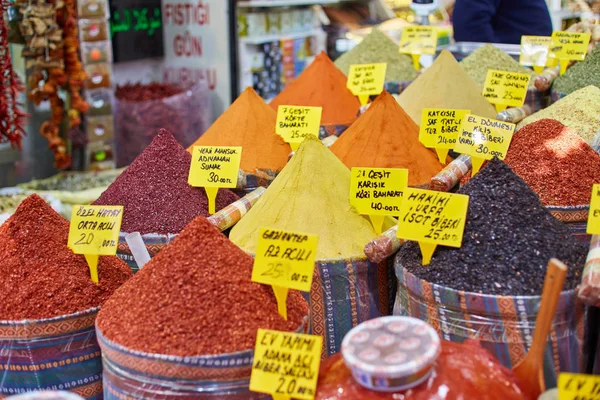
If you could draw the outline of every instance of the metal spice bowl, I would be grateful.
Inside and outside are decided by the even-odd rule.
[[[476,339],[505,366],[511,368],[524,358],[531,344],[535,323],[540,302],[540,296],[500,296],[461,291],[422,280],[405,269],[400,263],[396,262],[395,269],[398,280],[398,290],[394,307],[394,315],[415,317],[427,322],[437,330],[442,339],[461,343],[467,339]],[[575,290],[562,291],[545,353],[544,373],[548,387],[555,387],[559,372],[579,372],[581,363],[581,348],[583,336],[583,306],[576,303]]]
[[[249,383],[253,362],[253,350],[226,354],[199,356],[178,356],[147,353],[130,349],[111,341],[104,336],[98,327],[96,327],[99,343],[102,350],[102,361],[104,369],[104,400],[123,399],[131,400],[136,399],[214,399],[241,400],[270,398],[264,394],[249,392]],[[304,334],[307,330],[308,316],[306,317],[296,332]]]
[[[102,400],[102,367],[99,347],[96,338],[94,324],[99,307],[67,315],[37,320],[0,321],[0,394],[0,398],[21,393],[42,390],[65,390],[88,399]]]

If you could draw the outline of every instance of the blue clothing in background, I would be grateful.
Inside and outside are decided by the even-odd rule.
[[[526,35],[551,36],[553,30],[549,12],[545,0],[456,0],[453,16],[454,39],[459,41],[520,44],[521,36]]]

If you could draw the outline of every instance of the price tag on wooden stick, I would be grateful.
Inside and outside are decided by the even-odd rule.
[[[420,56],[423,54],[435,54],[436,52],[438,38],[436,28],[432,26],[412,26],[403,28],[399,47],[399,51],[405,54],[409,54],[412,56],[414,68],[418,71],[420,70]]]
[[[496,157],[502,160],[504,159],[508,150],[513,134],[515,128],[515,124],[469,114],[463,120],[454,150],[459,153],[470,155],[472,159],[472,175],[474,176],[479,170],[485,160],[490,160]]]
[[[238,146],[194,146],[188,179],[188,184],[195,187],[204,187],[208,199],[209,213],[213,215],[216,211],[216,198],[219,188],[235,188],[237,184],[238,174],[241,161],[242,147]]]
[[[287,320],[287,310],[286,303],[289,289],[293,289],[310,292],[313,276],[318,240],[318,236],[304,233],[290,232],[276,229],[260,228],[252,275],[252,281],[260,283],[272,285],[278,304],[279,313]]]
[[[600,184],[594,184],[592,190],[587,225],[586,233],[592,235],[600,235]]]
[[[280,105],[277,112],[276,133],[282,137],[285,142],[289,143],[293,151],[296,151],[302,141],[308,136],[312,136],[319,137],[319,133],[322,111],[322,107],[294,106]]]
[[[467,114],[470,114],[470,110],[441,109],[437,108],[425,108],[422,112],[422,116],[419,137],[420,142],[426,147],[435,149],[439,159],[442,164],[446,164],[447,157],[449,150],[455,147],[461,125],[464,118]]]
[[[395,168],[358,168],[354,167],[351,172],[350,195],[350,203],[357,211],[360,214],[369,216],[373,225],[375,232],[379,235],[382,231],[382,226],[386,216],[398,216],[400,212],[400,208],[403,192],[408,185],[408,170]]]
[[[361,105],[366,105],[370,95],[378,95],[383,91],[387,66],[387,63],[375,63],[373,64],[355,64],[350,66],[347,83],[347,87],[353,94],[359,98]]]
[[[452,247],[461,247],[469,200],[469,196],[465,195],[411,188],[407,188],[404,195],[399,220],[397,232],[397,237],[401,239],[418,241],[423,258],[423,265],[429,264],[437,245],[442,245]]]
[[[560,373],[558,379],[558,400],[600,400],[600,376],[596,375],[590,375],[570,373]]]
[[[123,206],[105,206],[83,205],[74,205],[72,209],[72,213],[68,238],[68,247],[76,254],[83,254],[88,264],[92,281],[98,284],[98,272],[97,268],[100,255],[115,255],[117,250],[123,212]]]
[[[498,70],[488,70],[482,94],[489,102],[495,105],[497,112],[501,112],[508,107],[522,107],[525,102],[531,76],[526,73],[516,73]]]
[[[320,364],[323,340],[322,336],[277,331],[262,329],[258,329],[254,353],[254,357],[249,387],[251,391],[270,394],[275,399],[304,399],[311,400],[315,397]]]
[[[541,73],[548,62],[549,58],[550,49],[552,42],[552,38],[549,36],[533,36],[523,35],[521,38],[521,44],[520,57],[519,61],[521,65],[532,67],[537,74]]]
[[[552,41],[551,50],[555,58],[559,60],[560,64],[560,75],[564,74],[566,72],[568,65],[571,60],[580,61],[584,60],[586,56],[588,46],[590,41],[591,35],[590,33],[581,33],[561,31],[554,31],[552,35]]]

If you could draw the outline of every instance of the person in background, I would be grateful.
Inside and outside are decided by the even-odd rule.
[[[454,37],[456,41],[520,44],[522,35],[551,36],[553,30],[550,15],[545,0],[456,0],[452,17],[453,21]]]

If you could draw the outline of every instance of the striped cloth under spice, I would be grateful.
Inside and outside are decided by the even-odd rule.
[[[441,171],[432,178],[429,188],[432,190],[446,192],[450,191],[454,186],[458,184],[463,177],[470,171],[472,166],[471,157],[467,155],[462,154],[450,163]]]
[[[586,304],[590,306],[600,307],[600,235],[593,235],[591,240],[588,254],[584,270],[582,276],[582,282],[578,290],[578,298]]]
[[[245,196],[225,207],[215,214],[207,218],[209,222],[218,227],[222,232],[236,223],[247,213],[266,190],[264,187],[259,187]]]

